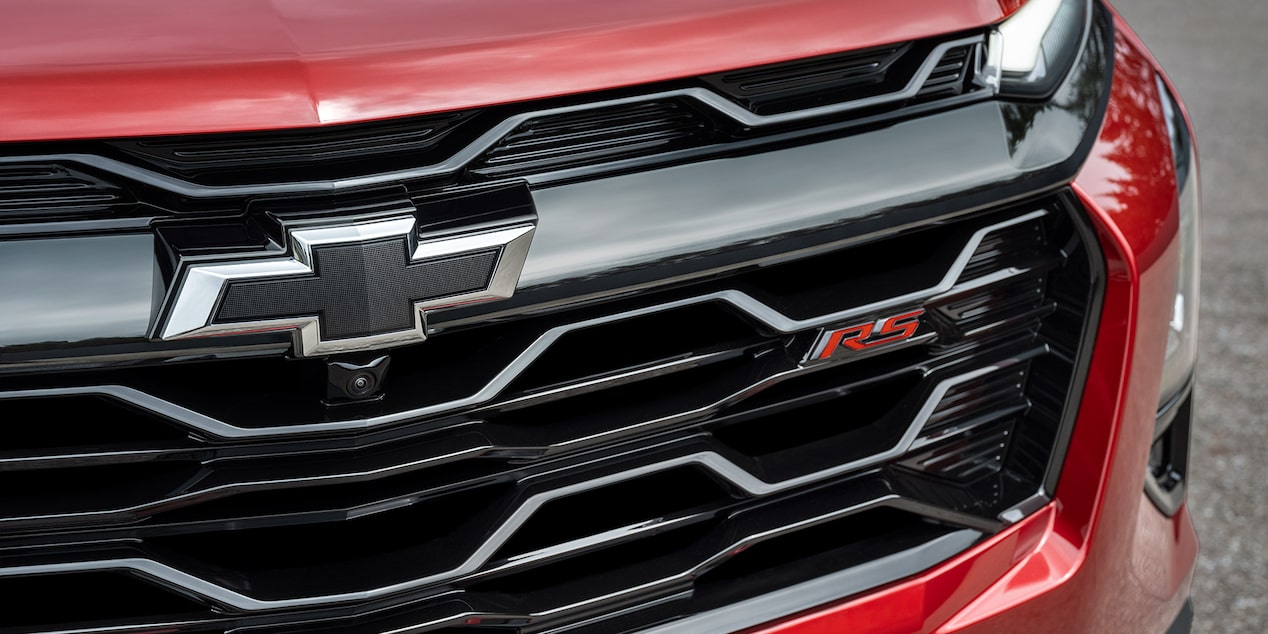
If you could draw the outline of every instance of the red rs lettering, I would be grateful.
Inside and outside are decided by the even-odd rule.
[[[857,352],[877,346],[900,342],[913,336],[919,327],[919,318],[924,312],[923,308],[879,320],[874,323],[863,323],[836,330],[828,334],[822,350],[816,358],[821,360],[830,358],[842,345]],[[874,333],[878,338],[869,340]]]

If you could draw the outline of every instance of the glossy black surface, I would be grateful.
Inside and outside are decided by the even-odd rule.
[[[156,251],[154,234],[148,233],[125,233],[0,242],[0,345],[7,347],[43,344],[51,348],[103,339],[142,340],[148,329],[151,316],[163,292]]]

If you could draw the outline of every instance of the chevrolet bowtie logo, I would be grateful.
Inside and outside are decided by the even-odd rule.
[[[289,230],[290,256],[209,263],[195,263],[182,267],[178,286],[158,336],[166,340],[278,330],[293,330],[296,355],[310,356],[371,349],[420,341],[426,338],[425,310],[510,297],[516,287],[534,229],[532,224],[520,224],[442,238],[419,241],[413,215],[346,225]]]

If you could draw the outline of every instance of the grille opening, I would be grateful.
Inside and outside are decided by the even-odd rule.
[[[1085,267],[1074,267],[1056,271],[1049,275],[1047,281],[1048,293],[1056,305],[1056,309],[1052,315],[1045,319],[1039,330],[1039,334],[1043,341],[1052,347],[1055,353],[1072,363],[1077,354],[1086,313],[1090,299],[1087,288],[1091,285],[1090,276]],[[1081,262],[1084,258],[1072,258]]]
[[[3,599],[3,612],[0,616],[0,627],[52,627],[60,624],[68,629],[78,623],[91,623],[90,627],[99,627],[106,620],[170,620],[211,617],[210,612],[202,605],[144,582],[126,573],[106,572],[88,572],[31,576],[15,578],[0,578],[0,595]]]
[[[190,461],[132,463],[53,469],[44,469],[0,472],[0,517],[26,517],[40,515],[114,510],[144,503],[179,491],[200,469],[199,463]]]
[[[59,396],[0,400],[0,418],[7,422],[2,428],[0,446],[6,452],[81,447],[99,450],[135,443],[162,443],[166,445],[185,438],[187,434],[179,428],[158,418],[133,409],[110,399],[94,396]]]
[[[713,124],[685,101],[665,100],[539,117],[522,124],[504,138],[471,167],[472,172],[485,176],[506,177],[663,153],[701,143],[713,133]]]
[[[319,420],[325,417],[326,411],[320,400],[324,396],[325,368],[319,360],[290,360],[279,357],[269,358],[180,364],[167,367],[124,370],[110,377],[98,372],[83,378],[95,382],[110,381],[135,386],[167,400],[232,424],[248,427],[281,424],[296,417]],[[232,394],[234,398],[224,398],[224,394]]]
[[[802,398],[718,421],[713,433],[718,440],[744,454],[759,458],[809,446],[831,447],[834,462],[841,463],[864,457],[891,447],[905,431],[900,414],[904,403],[911,403],[914,389],[919,382],[919,376],[905,375],[895,380],[870,384],[853,389],[806,395]]]
[[[695,583],[696,594],[703,603],[712,606],[723,605],[792,585],[912,548],[949,533],[951,529],[912,514],[888,508],[877,508],[780,535],[747,547],[699,577]]]
[[[1032,362],[1032,368],[1027,377],[1026,394],[1030,407],[1017,426],[1015,437],[1005,459],[1004,468],[1013,481],[1024,483],[1025,487],[1036,486],[1042,479],[1050,460],[1067,398],[1068,385],[1073,371],[1072,366],[1054,355],[1047,355]]]
[[[221,571],[216,576],[228,586],[260,599],[278,599],[361,590],[393,584],[453,569],[470,556],[508,510],[505,487],[488,485],[443,495],[408,507],[357,517],[333,518],[338,520],[303,525],[232,530],[152,538],[146,541],[151,551],[181,567],[186,558],[195,569]]]
[[[278,357],[180,364],[159,368],[141,368],[82,376],[81,380],[96,382],[110,381],[130,385],[213,418],[241,427],[267,427],[327,421],[332,415],[348,416],[348,410],[335,411],[325,405],[326,368],[321,360]],[[391,351],[392,361],[383,389],[384,399],[360,413],[403,410],[468,396],[492,379],[501,368],[523,350],[534,337],[529,332],[507,333],[506,329],[490,328],[486,333],[460,333],[427,341],[424,346],[411,346]],[[227,392],[235,396],[231,399],[222,398]]]
[[[964,45],[949,49],[939,60],[937,65],[921,87],[914,101],[923,101],[962,94],[971,88],[968,81],[976,72],[977,54],[981,45]]]
[[[962,329],[968,330],[978,326],[994,313],[1009,309],[1026,311],[1035,309],[1044,305],[1042,276],[1013,282],[968,295],[950,302],[938,309]]]
[[[904,459],[901,464],[937,477],[946,478],[960,482],[969,482],[979,478],[996,474],[1001,470],[1004,456],[1008,449],[1013,435],[1014,419],[1003,420],[974,427],[956,434],[926,449]]]
[[[688,570],[694,561],[709,556],[696,546],[717,527],[714,523],[707,522],[683,526],[641,539],[532,568],[528,570],[476,583],[469,588],[470,592],[499,596],[510,605],[534,606],[538,609],[565,605],[576,600],[628,589],[642,584],[660,580]]]
[[[942,230],[925,229],[837,251],[824,255],[771,266],[739,277],[740,288],[751,287],[755,297],[788,316],[797,319],[808,319],[832,312],[887,299],[934,286],[942,279],[966,244],[973,228],[958,223]]]
[[[964,423],[967,417],[983,414],[987,415],[1030,405],[1023,394],[1030,363],[1025,363],[1020,367],[996,372],[968,381],[957,384],[948,390],[921,430],[921,437],[935,437],[947,429]]]
[[[912,44],[898,44],[821,56],[812,58],[702,76],[701,81],[758,114],[776,114],[896,92],[905,86],[932,49],[932,45],[926,42]]]
[[[0,220],[60,220],[106,216],[136,204],[135,198],[123,188],[81,169],[67,165],[50,163],[0,164]]]
[[[960,277],[961,281],[972,280],[1014,264],[1018,262],[1041,257],[1046,245],[1046,234],[1040,218],[999,230],[985,236],[971,257]]]
[[[683,467],[669,470],[551,501],[542,506],[499,551],[495,558],[525,553],[605,531],[640,523],[651,523],[689,512],[702,510],[706,507],[719,507],[732,500],[724,488],[698,468]]]
[[[1023,280],[977,293],[951,303],[938,309],[949,318],[954,320],[956,328],[965,335],[969,336],[992,329],[1024,327],[1037,328],[1041,318],[1055,309],[1055,305],[1043,295],[1043,277]]]
[[[1001,475],[989,476],[966,482],[961,482],[933,476],[901,464],[893,464],[883,468],[886,478],[894,493],[913,499],[919,499],[939,507],[978,515],[994,521],[1005,507],[999,505]]]
[[[348,514],[384,506],[415,504],[419,499],[443,490],[472,487],[502,482],[507,479],[507,466],[503,461],[485,460],[464,460],[394,475],[335,484],[313,484],[297,487],[279,483],[262,490],[217,497],[192,505],[159,514],[154,521],[171,525],[192,524],[241,526],[256,523],[267,525],[282,525],[308,522],[321,517],[344,517]]]
[[[619,371],[677,359],[684,359],[704,351],[721,348],[737,347],[758,340],[754,328],[730,311],[717,304],[707,304],[658,313],[570,332],[563,335],[516,380],[507,389],[508,393],[529,392],[587,378],[613,374]]]
[[[738,353],[727,358],[681,371],[525,408],[501,412],[487,412],[486,418],[509,437],[531,437],[540,442],[554,443],[621,429],[628,426],[651,422],[668,416],[709,406],[751,385],[764,372],[746,355]]]
[[[331,410],[323,404],[326,369],[319,360],[291,360],[276,358],[179,365],[170,367],[122,371],[109,379],[134,386],[218,419],[246,428],[316,422],[330,418]],[[608,374],[705,351],[748,344],[759,339],[756,331],[738,316],[719,305],[711,304],[652,314],[566,333],[503,392],[534,391],[600,374]],[[383,390],[384,398],[376,407],[382,411],[398,411],[451,401],[472,395],[556,323],[551,316],[443,333],[422,345],[393,349],[391,366]],[[235,399],[222,399],[216,395],[232,391]]]
[[[438,162],[482,132],[468,123],[479,118],[480,110],[392,120],[284,130],[186,135],[105,141],[106,150],[132,162],[138,162],[203,185],[235,185],[340,178],[404,169]]]

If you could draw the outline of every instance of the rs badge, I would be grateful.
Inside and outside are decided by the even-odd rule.
[[[920,318],[924,313],[923,308],[841,328],[822,330],[806,358],[806,362],[827,360],[834,357],[897,345],[901,343],[914,343],[931,339],[936,335],[932,332],[917,334],[922,324]]]

